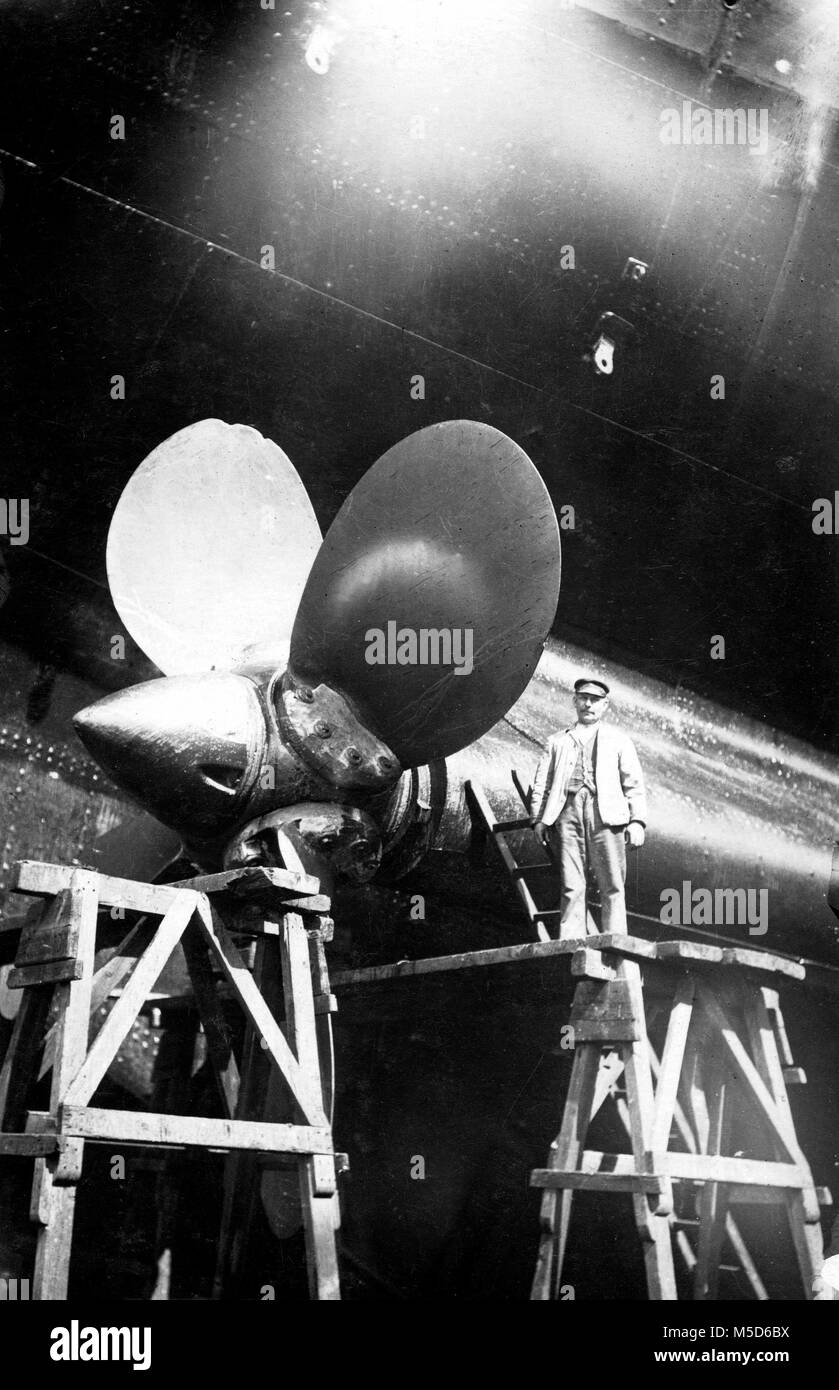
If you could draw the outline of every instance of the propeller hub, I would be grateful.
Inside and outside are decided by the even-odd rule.
[[[301,682],[291,671],[277,677],[268,695],[276,711],[283,740],[322,780],[342,793],[371,794],[387,789],[399,779],[402,769],[392,750],[365,727],[343,695],[326,684],[320,684],[313,688]]]
[[[316,875],[323,891],[331,894],[336,879],[358,884],[366,882],[374,876],[381,860],[382,848],[381,832],[371,817],[357,808],[329,803],[305,803],[273,811],[246,824],[226,846],[223,857],[224,869],[259,866],[295,868]]]

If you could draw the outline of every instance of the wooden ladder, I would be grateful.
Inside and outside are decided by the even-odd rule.
[[[467,792],[515,888],[538,940],[547,941],[552,938],[545,924],[561,917],[562,907],[539,909],[527,879],[529,875],[552,873],[555,882],[559,881],[560,871],[558,859],[550,846],[543,846],[533,831],[530,809],[532,789],[524,787],[515,769],[512,780],[526,813],[524,817],[505,821],[497,821],[485,791],[480,783],[473,779],[466,783]],[[532,850],[525,862],[519,862],[507,840],[507,836],[527,833]],[[595,934],[598,929],[590,911],[586,909],[588,934]]]
[[[248,868],[167,885],[152,885],[47,863],[24,861],[15,866],[13,887],[37,900],[22,928],[8,987],[25,990],[0,1075],[0,1155],[28,1156],[36,1160],[30,1214],[38,1229],[32,1294],[35,1299],[66,1299],[75,1204],[86,1142],[216,1150],[237,1154],[283,1155],[297,1165],[311,1298],[340,1300],[335,1232],[338,1222],[336,1167],[346,1167],[346,1156],[335,1154],[318,1050],[316,1016],[333,1009],[322,943],[331,928],[328,900],[313,877],[280,869]],[[183,945],[225,1118],[92,1107],[94,1095],[176,945]],[[213,967],[220,973],[290,1098],[295,1123],[270,1123],[241,1117],[239,1071]],[[285,1015],[283,1032],[241,956],[237,941],[264,943],[273,938],[279,947]],[[99,907],[144,914],[103,967],[94,968]],[[40,1070],[52,1072],[48,1111],[26,1111],[26,1097]],[[106,998],[121,984],[120,995],[92,1039],[91,1026]]]
[[[575,1053],[560,1133],[550,1148],[549,1167],[532,1172],[531,1185],[542,1190],[540,1243],[531,1299],[545,1301],[559,1296],[575,1190],[631,1194],[643,1252],[650,1300],[678,1299],[673,1256],[674,1243],[691,1273],[694,1300],[715,1300],[721,1271],[735,1269],[743,1274],[757,1300],[769,1297],[731,1210],[739,1204],[776,1203],[785,1207],[805,1298],[811,1298],[812,1281],[822,1263],[820,1208],[831,1200],[827,1189],[817,1189],[797,1138],[787,1091],[788,1083],[807,1080],[791,1063],[776,985],[779,977],[805,978],[804,966],[758,950],[716,947],[681,941],[651,943],[626,936],[601,936],[580,948],[572,958],[572,973],[579,977],[571,1015]],[[632,1146],[629,1153],[609,1154],[585,1148],[589,1124],[622,1075],[627,1095],[617,1103]],[[680,1197],[698,1188],[697,1219],[687,1222],[675,1213],[674,1184]],[[655,1012],[666,1019],[665,1037],[660,1059],[650,1042],[646,1026]],[[768,1154],[740,1156],[758,1133]],[[721,1264],[726,1241],[737,1264]],[[671,1129],[682,1147],[671,1150]],[[691,1225],[697,1233],[694,1246],[687,1237]],[[747,1115],[753,1128],[740,1128]]]

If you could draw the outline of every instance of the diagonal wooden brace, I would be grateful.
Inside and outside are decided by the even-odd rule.
[[[223,924],[207,898],[201,895],[197,909],[198,919],[209,943],[248,1017],[264,1040],[269,1055],[290,1089],[306,1123],[314,1127],[327,1127],[327,1122],[319,1089],[308,1086],[297,1061],[287,1041]]]

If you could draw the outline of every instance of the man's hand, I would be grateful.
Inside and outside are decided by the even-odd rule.
[[[543,846],[547,847],[549,836],[549,828],[543,821],[535,821],[533,828],[537,838]]]
[[[633,821],[628,824],[626,828],[626,840],[629,846],[636,849],[640,848],[645,843],[645,827],[638,822]]]

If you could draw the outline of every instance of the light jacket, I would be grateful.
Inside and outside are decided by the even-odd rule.
[[[642,771],[636,750],[630,738],[620,730],[601,724],[597,731],[593,753],[598,810],[606,825],[622,826],[633,820],[646,824],[646,796]],[[531,802],[531,815],[549,826],[556,821],[564,806],[579,747],[569,728],[551,737],[536,771]]]

